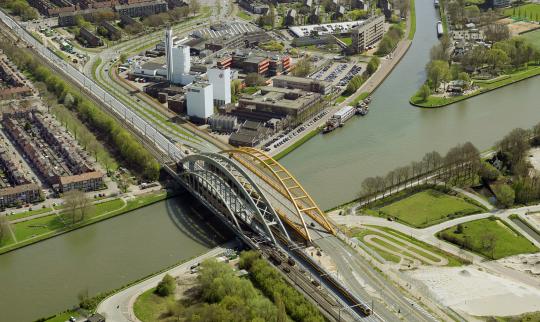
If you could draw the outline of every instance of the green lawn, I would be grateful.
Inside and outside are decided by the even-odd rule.
[[[342,38],[338,38],[342,41],[347,45],[350,46],[352,43],[352,38],[350,37],[340,37]]]
[[[463,199],[458,197],[451,196],[436,190],[428,189],[414,194],[403,199],[380,208],[379,210],[383,215],[393,217],[409,225],[420,228],[426,227],[450,219],[481,212],[485,209],[470,203]]]
[[[451,227],[438,233],[438,237],[453,243],[489,258],[496,259],[523,253],[534,253],[540,250],[524,237],[512,229],[500,220],[492,218],[486,218],[465,223],[462,225],[463,229],[462,233],[456,233],[457,226]]]
[[[41,208],[39,209],[31,210],[14,214],[12,215],[8,215],[8,217],[7,217],[9,221],[12,221],[27,217],[44,213],[48,212],[52,210],[51,208]]]
[[[168,321],[167,317],[163,317],[163,313],[167,311],[167,303],[172,300],[172,297],[161,297],[154,294],[155,288],[152,288],[139,296],[136,300],[133,307],[136,317],[143,322]]]
[[[540,49],[540,29],[538,29],[533,31],[521,34],[520,37],[524,38],[530,42],[530,44],[537,48],[539,51]]]
[[[45,320],[45,322],[63,322],[68,321],[69,318],[73,316],[74,317],[78,319],[80,316],[77,312],[71,311],[66,312],[60,313],[55,316],[52,318]]]
[[[416,30],[416,21],[415,4],[415,0],[410,0],[410,28],[409,32],[408,37],[409,40],[413,40]]]
[[[44,234],[49,233],[55,230],[60,229],[64,227],[63,223],[57,215],[50,215],[48,216],[39,218],[15,224],[11,227],[13,229],[18,242],[20,242],[33,237]]]
[[[244,20],[251,21],[252,19],[252,17],[248,14],[245,12],[241,10],[240,9],[237,13],[237,16],[242,19]]]
[[[540,18],[540,4],[536,4],[532,3],[531,4],[527,4],[513,8],[509,8],[505,10],[504,9],[504,14],[508,16],[510,16],[517,19],[524,19],[536,21]]]

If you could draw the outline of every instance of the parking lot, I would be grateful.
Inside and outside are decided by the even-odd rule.
[[[346,87],[351,78],[361,73],[364,68],[363,63],[341,62],[332,62],[334,63],[325,66],[321,69],[311,75],[310,78],[330,82],[337,86]]]
[[[329,112],[325,110],[320,112],[315,116],[308,121],[303,123],[295,128],[291,130],[280,133],[270,138],[262,147],[264,151],[268,152],[272,150],[280,147],[288,142],[298,136],[302,136],[304,131],[308,131],[312,130],[316,122],[326,115]]]

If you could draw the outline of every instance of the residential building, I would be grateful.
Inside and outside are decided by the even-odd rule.
[[[84,27],[79,28],[79,33],[78,37],[80,41],[88,47],[98,47],[103,45],[103,43],[102,39],[94,34],[90,31]]]
[[[115,6],[115,11],[121,16],[126,15],[132,17],[143,17],[160,13],[168,11],[168,6],[166,1],[162,0],[157,0],[155,1],[143,2],[139,3],[120,5]]]
[[[59,188],[58,190],[63,193],[70,191],[70,190],[93,191],[97,190],[103,187],[103,182],[104,174],[99,171],[93,171],[75,175],[58,177],[56,178]]]
[[[384,16],[372,16],[353,29],[351,33],[352,43],[351,48],[354,53],[360,53],[366,50],[367,47],[373,45],[377,42],[381,40],[384,34],[384,23],[385,19]]]
[[[40,201],[41,197],[41,193],[40,189],[38,185],[33,183],[29,183],[31,184],[26,184],[0,189],[0,208],[4,208],[14,206],[19,204],[23,204],[32,203]]]

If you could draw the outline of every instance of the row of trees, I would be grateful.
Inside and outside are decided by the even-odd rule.
[[[68,106],[67,107],[75,112],[80,120],[91,128],[98,137],[108,142],[111,147],[116,150],[128,167],[139,173],[144,177],[153,180],[158,179],[160,166],[150,153],[121,125],[113,118],[94,105],[91,101],[82,97],[80,93],[68,85],[48,68],[38,62],[38,60],[22,49],[16,47],[6,41],[1,41],[0,46],[8,55],[21,69],[31,73],[36,80],[42,82],[47,86],[47,90],[55,94],[61,104],[65,101],[67,94],[70,94],[72,102],[65,102]]]
[[[421,161],[413,161],[410,165],[399,167],[389,172],[384,176],[368,177],[362,183],[360,197],[369,202],[372,198],[380,195],[384,197],[398,191],[403,188],[412,187],[416,184],[429,181],[436,182],[440,180],[446,183],[452,182],[458,183],[470,180],[477,174],[480,168],[480,154],[477,148],[471,142],[458,145],[450,149],[444,157],[435,151],[426,153]]]
[[[311,72],[313,68],[313,67],[308,56],[303,58],[297,61],[292,70],[292,75],[300,77],[304,77],[308,76]]]
[[[250,277],[254,284],[269,298],[275,303],[278,308],[283,305],[287,314],[293,321],[304,322],[321,322],[325,320],[317,308],[310,303],[305,297],[283,279],[279,272],[270,266],[265,260],[261,258],[258,252],[254,251],[249,251],[241,254],[239,266],[244,269],[250,272]]]
[[[392,52],[404,34],[403,28],[399,25],[393,24],[385,34],[379,44],[378,50],[377,50],[376,54],[380,56],[386,55]]]

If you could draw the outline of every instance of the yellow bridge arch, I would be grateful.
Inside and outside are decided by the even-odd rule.
[[[318,206],[293,175],[284,167],[269,155],[262,151],[254,148],[244,147],[235,149],[222,151],[221,153],[226,154],[235,159],[245,167],[254,173],[258,176],[287,199],[294,205],[299,222],[293,222],[283,214],[279,214],[291,227],[307,240],[311,242],[312,240],[304,218],[305,214],[315,221],[329,233],[335,234],[334,226],[326,219],[326,215]],[[261,170],[267,170],[264,174]]]

